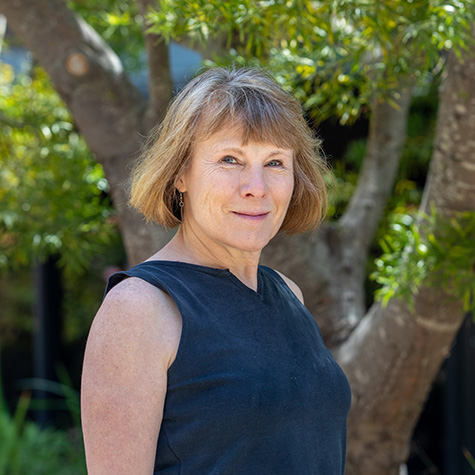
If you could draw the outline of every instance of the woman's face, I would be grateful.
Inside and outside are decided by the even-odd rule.
[[[234,250],[249,252],[259,252],[279,230],[286,214],[294,187],[293,168],[293,152],[289,149],[283,149],[269,143],[250,142],[243,146],[242,133],[239,127],[223,128],[208,139],[195,143],[190,164],[185,174],[178,180],[177,188],[184,193],[183,226],[186,231],[190,231],[208,246],[225,248],[229,251]]]

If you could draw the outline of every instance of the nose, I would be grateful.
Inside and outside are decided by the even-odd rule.
[[[260,167],[249,167],[242,171],[241,181],[240,188],[241,196],[245,197],[264,198],[268,193],[268,186],[265,175],[265,170]]]

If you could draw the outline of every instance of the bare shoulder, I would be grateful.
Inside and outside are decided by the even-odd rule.
[[[304,299],[303,294],[301,290],[298,285],[289,278],[280,272],[276,271],[284,281],[294,293],[301,302],[304,303]]]
[[[98,340],[102,343],[108,343],[102,339],[117,343],[123,342],[125,344],[129,339],[142,345],[147,343],[154,346],[159,342],[162,352],[160,360],[167,360],[167,367],[171,364],[181,332],[181,320],[179,312],[175,304],[169,295],[139,278],[132,277],[124,280],[109,291],[98,311],[91,327],[88,344]]]

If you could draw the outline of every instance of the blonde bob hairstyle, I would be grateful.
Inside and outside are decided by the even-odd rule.
[[[253,141],[259,143],[270,143],[278,147],[292,149],[294,153],[294,189],[287,213],[280,231],[295,234],[314,230],[323,219],[327,208],[327,195],[324,180],[325,164],[321,154],[320,142],[304,119],[300,104],[264,72],[249,68],[236,69],[214,68],[206,71],[189,82],[173,100],[163,121],[152,132],[146,143],[142,156],[132,174],[131,202],[146,218],[166,227],[175,227],[181,223],[176,182],[188,167],[193,151],[193,143],[206,139],[223,128],[237,126],[241,127],[243,132],[243,144]]]

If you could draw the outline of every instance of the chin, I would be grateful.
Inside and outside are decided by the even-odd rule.
[[[244,241],[246,240],[235,242],[233,247],[234,247],[242,251],[249,252],[261,252],[264,248],[270,241],[273,238],[271,237],[267,239],[263,239],[252,241],[253,240]]]

